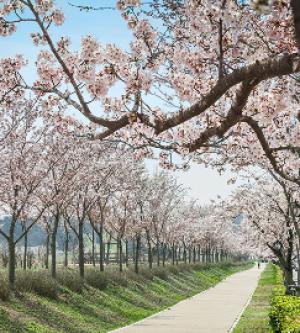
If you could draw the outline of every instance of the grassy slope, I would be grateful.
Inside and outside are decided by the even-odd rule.
[[[129,279],[127,288],[116,284],[110,284],[103,291],[87,286],[81,294],[65,289],[61,292],[58,300],[49,299],[30,293],[26,293],[19,297],[15,297],[5,303],[0,300],[0,333],[37,332],[42,333],[60,333],[64,332],[81,333],[101,333],[139,320],[163,309],[214,285],[230,274],[250,267],[245,265],[241,267],[211,267],[207,269],[186,271],[175,274],[170,274],[167,280],[163,280],[156,277],[152,280],[139,277]]]
[[[269,319],[268,315],[270,308],[270,299],[272,295],[273,290],[276,285],[276,268],[273,264],[268,264],[268,265],[262,274],[260,279],[256,290],[250,303],[243,314],[238,324],[232,333],[265,333],[270,331],[269,324],[268,325]]]

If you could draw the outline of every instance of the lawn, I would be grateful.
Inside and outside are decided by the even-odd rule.
[[[263,272],[260,279],[257,287],[250,303],[246,309],[237,325],[233,331],[233,333],[263,333],[270,332],[269,322],[270,300],[272,296],[272,292],[276,285],[276,275],[277,267],[272,264],[268,264],[266,268]]]

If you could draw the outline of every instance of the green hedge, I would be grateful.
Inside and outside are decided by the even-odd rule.
[[[285,290],[283,284],[274,289],[274,294],[272,298],[271,305],[272,307],[269,315],[270,319],[270,324],[274,333],[300,333],[300,297],[292,296],[284,296]],[[278,279],[281,279],[282,284],[282,275],[278,270]]]

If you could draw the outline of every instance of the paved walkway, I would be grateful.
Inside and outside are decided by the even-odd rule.
[[[264,268],[264,264],[258,271],[257,265],[252,269],[234,274],[214,287],[195,296],[179,303],[169,309],[129,326],[113,331],[115,333],[225,333],[230,332],[232,327],[242,312],[249,299],[256,288],[259,277]]]

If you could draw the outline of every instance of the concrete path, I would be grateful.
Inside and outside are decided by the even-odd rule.
[[[259,277],[265,266],[263,264],[259,270],[255,264],[255,267],[249,270],[237,273],[229,277],[214,287],[179,303],[169,309],[147,318],[132,325],[112,331],[115,333],[225,333],[230,332],[233,326],[241,314],[251,297],[256,288]]]

